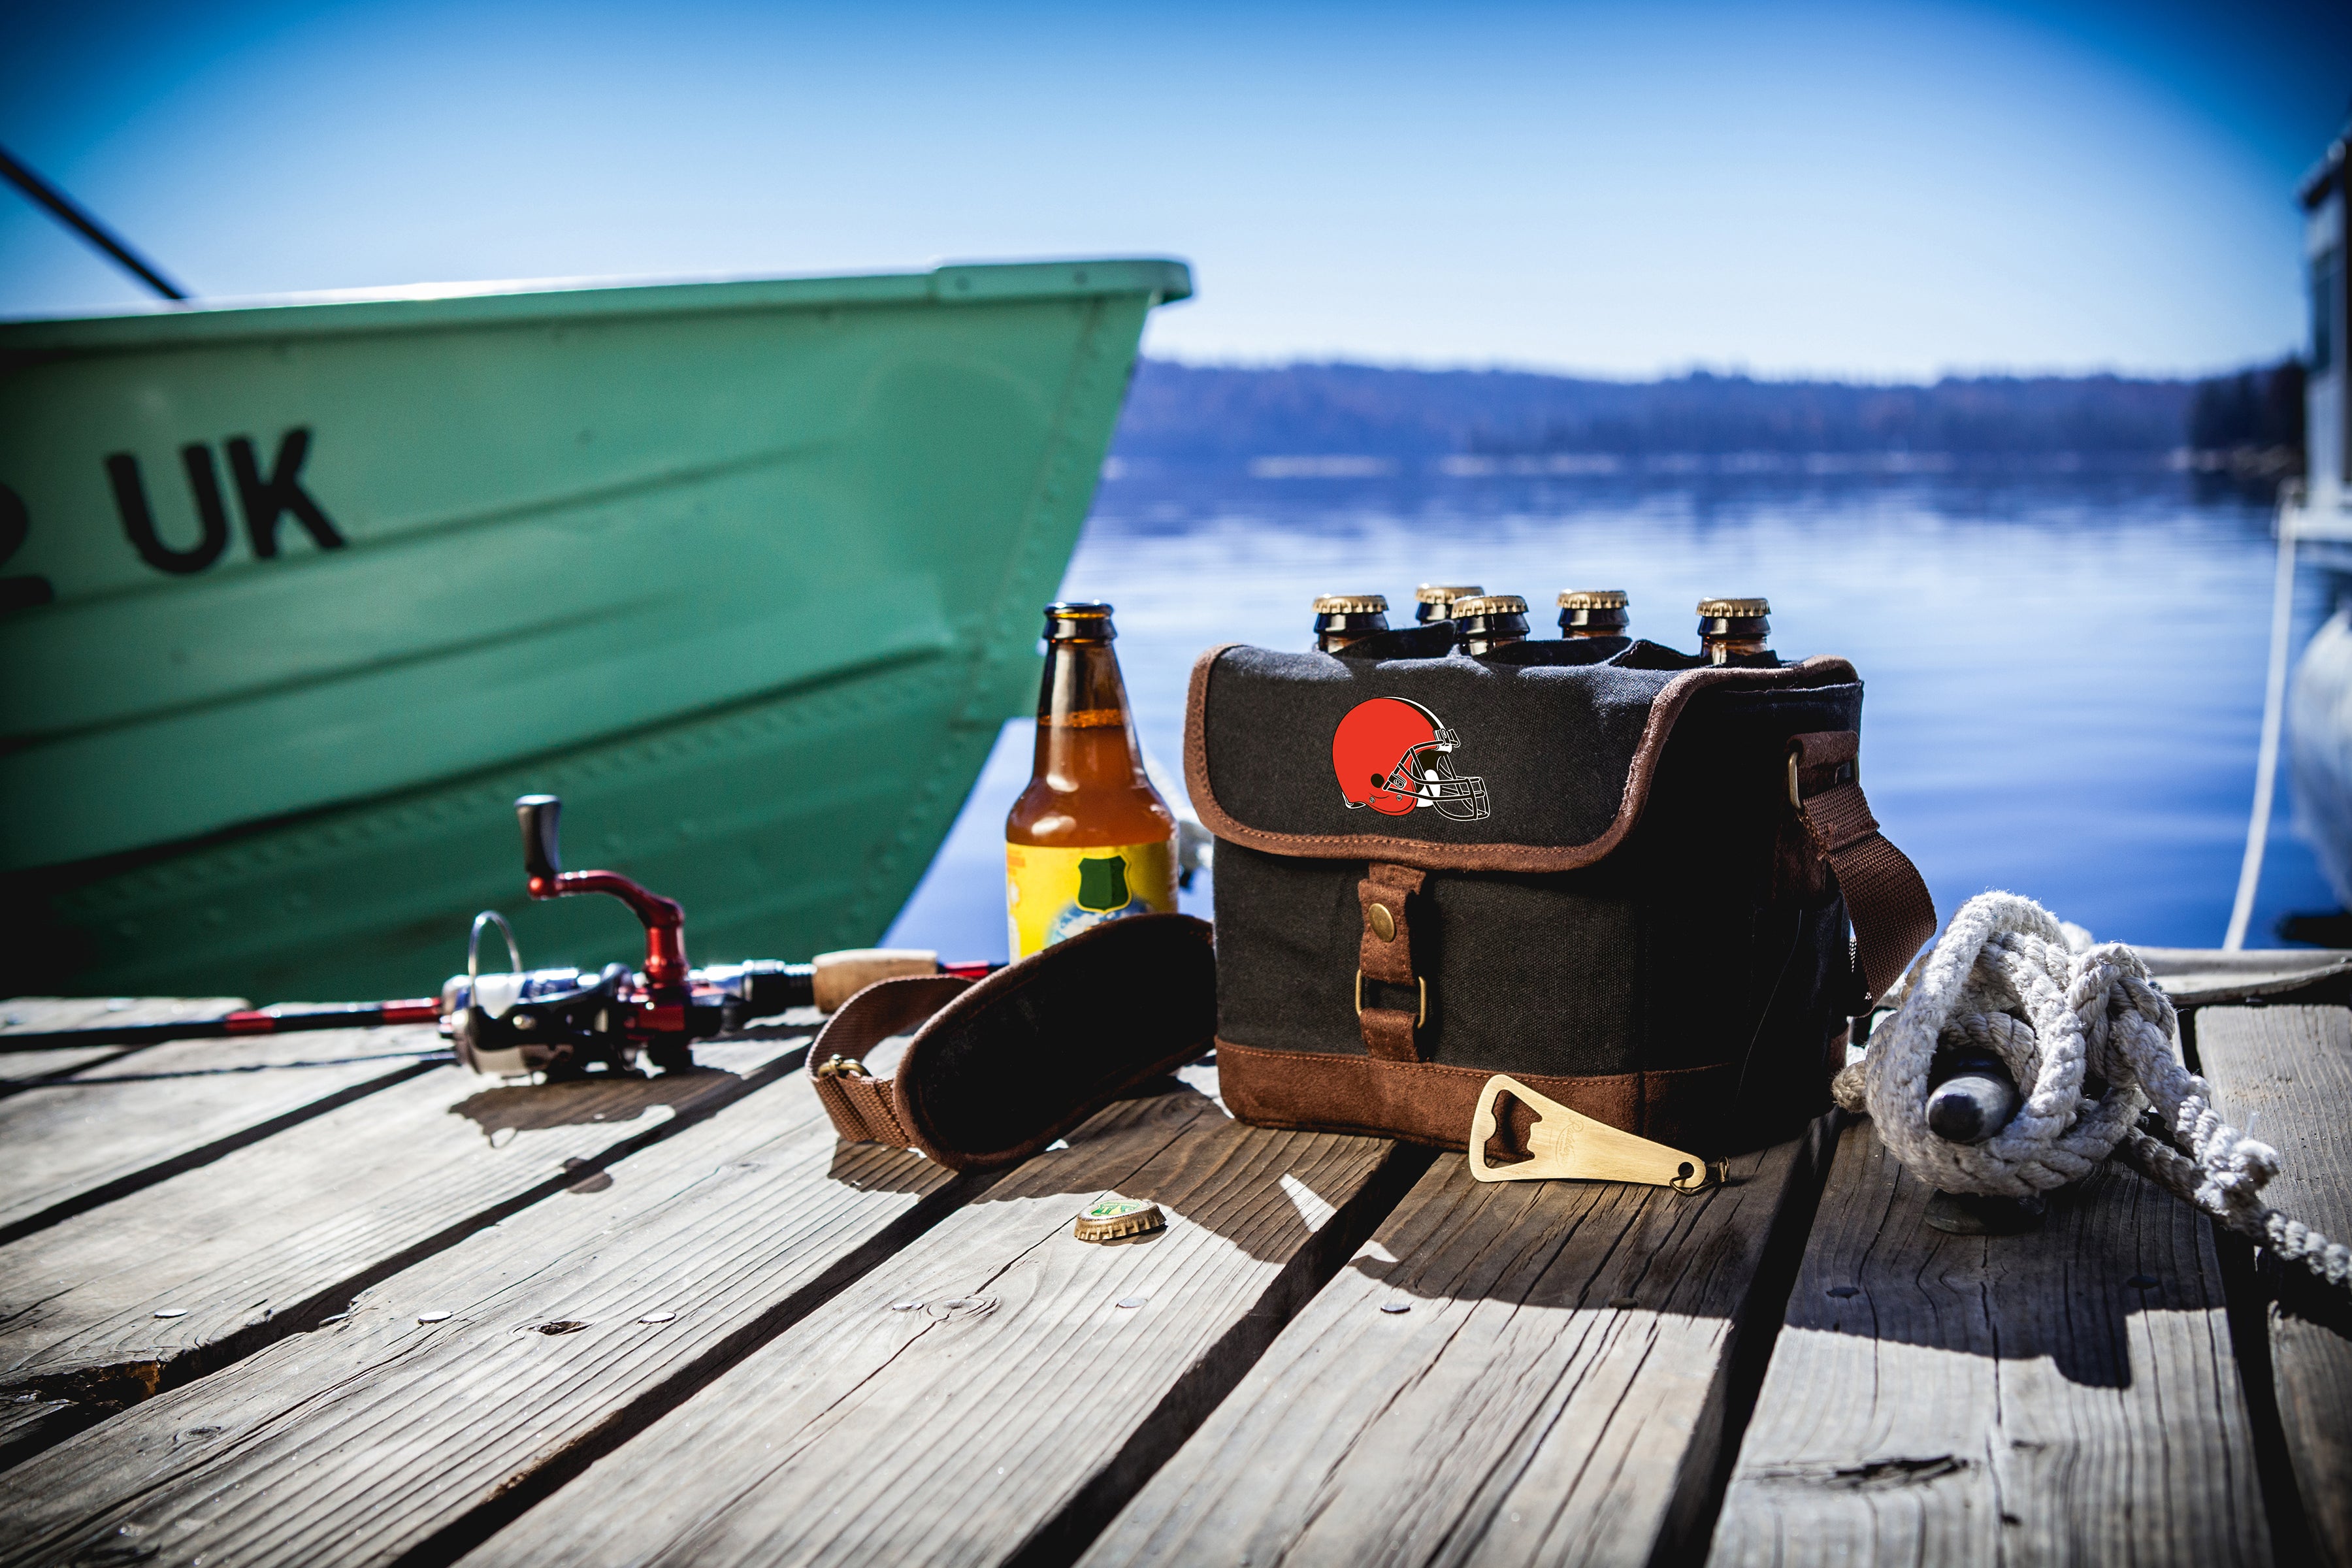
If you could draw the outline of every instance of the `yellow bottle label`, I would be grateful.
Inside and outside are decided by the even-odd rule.
[[[1017,960],[1105,921],[1150,913],[1170,913],[1177,911],[1173,837],[1153,843],[1100,847],[1049,847],[1007,843],[1006,894],[1012,958]]]

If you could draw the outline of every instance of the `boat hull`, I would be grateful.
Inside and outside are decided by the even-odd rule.
[[[2341,907],[2352,910],[2352,615],[2339,609],[2323,625],[2304,651],[2290,685],[2286,711],[2290,775],[2296,832],[2312,848]]]
[[[1148,309],[1190,291],[1181,265],[1094,261],[859,279],[533,291],[220,310],[0,328],[0,479],[21,502],[24,542],[0,572],[45,583],[50,597],[0,617],[0,856],[39,928],[11,961],[19,987],[318,996],[415,991],[452,968],[475,909],[505,905],[533,963],[603,960],[628,951],[626,914],[587,900],[521,910],[513,795],[562,794],[574,864],[607,863],[686,901],[696,959],[790,955],[873,940],[922,874],[1004,719],[1032,700],[1036,606],[1054,593],[1084,517]]]

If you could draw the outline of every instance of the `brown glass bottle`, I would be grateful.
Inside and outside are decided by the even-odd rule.
[[[1475,657],[1528,638],[1527,601],[1515,595],[1481,595],[1455,600],[1450,606],[1450,617],[1455,626],[1456,650]]]
[[[1386,597],[1379,595],[1339,595],[1320,596],[1314,601],[1316,645],[1318,651],[1335,654],[1357,641],[1388,630]]]
[[[1563,638],[1613,637],[1629,636],[1629,596],[1623,590],[1579,590],[1561,592],[1558,596],[1559,622]]]
[[[1416,588],[1414,595],[1416,602],[1415,620],[1418,625],[1449,619],[1450,605],[1454,600],[1484,594],[1483,588],[1475,584],[1423,584]]]
[[[1148,779],[1115,652],[1111,605],[1098,603],[1060,603],[1045,609],[1046,658],[1040,688],[1032,779],[1006,818],[1007,904],[1012,958],[1018,959],[1098,923],[1130,915],[1175,912],[1174,817]]]
[[[1702,657],[1711,665],[1743,664],[1770,665],[1779,663],[1769,646],[1770,627],[1769,601],[1760,597],[1749,598],[1711,598],[1701,601],[1697,606]]]

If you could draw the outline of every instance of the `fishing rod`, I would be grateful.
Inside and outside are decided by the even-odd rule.
[[[467,973],[452,976],[436,997],[243,1010],[217,1019],[0,1034],[0,1051],[276,1035],[325,1029],[433,1023],[452,1043],[458,1059],[479,1072],[575,1077],[593,1069],[634,1070],[640,1058],[666,1072],[691,1068],[693,1044],[800,1006],[830,1013],[863,986],[887,977],[943,974],[976,980],[1003,965],[989,962],[943,963],[925,950],[864,949],[824,953],[806,963],[760,960],[694,969],[685,960],[683,906],[616,872],[561,868],[559,796],[535,794],[517,799],[528,894],[534,901],[583,894],[607,894],[624,902],[645,928],[647,952],[641,971],[615,962],[594,973],[569,967],[525,971],[511,928],[496,910],[477,914],[468,936]],[[480,968],[481,935],[494,925],[505,938],[509,969],[486,973]]]
[[[188,295],[64,193],[10,154],[5,148],[0,148],[0,175],[108,255],[114,261],[167,300],[186,300]]]

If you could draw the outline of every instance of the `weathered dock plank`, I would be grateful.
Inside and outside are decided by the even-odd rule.
[[[383,1563],[408,1552],[449,1556],[693,1391],[698,1383],[806,1312],[845,1279],[886,1257],[976,1185],[911,1152],[839,1143],[805,1079],[797,1074],[545,1201],[362,1292],[343,1321],[285,1340],[212,1376],[148,1401],[0,1479],[0,1563],[65,1563],[109,1545],[184,1562]]]
[[[410,1026],[327,1031],[268,1038],[188,1040],[104,1055],[99,1060],[20,1084],[0,1102],[0,1245],[168,1177],[210,1163],[247,1144],[426,1070],[417,1058],[446,1048],[432,1027]]]
[[[0,1003],[0,1037],[70,1028],[215,1019],[249,1005],[242,998],[118,998],[19,996]],[[0,1050],[0,1094],[16,1085],[111,1059],[136,1049],[121,1044],[20,1051]]]
[[[1067,1560],[1191,1430],[1426,1159],[1378,1140],[1245,1129],[1190,1091],[1110,1107],[1059,1149],[1030,1161],[849,1289],[489,1540],[468,1563],[582,1562],[972,1563]],[[1157,1237],[1107,1247],[1077,1241],[1070,1231],[1078,1210],[1106,1188],[1159,1203],[1170,1223]]]
[[[2352,1137],[2347,1137],[2347,1106],[2352,1106],[2352,1012],[2341,1006],[2273,1006],[2259,1008],[2209,1007],[2197,1014],[2198,1056],[2222,1109],[2281,1152],[2281,1170],[2264,1194],[2284,1211],[2336,1240],[2352,1239]],[[2326,1563],[2352,1565],[2352,1313],[2313,1282],[2288,1275],[2265,1308],[2276,1406],[2314,1550]]]
[[[2201,1215],[2113,1162],[2055,1198],[2040,1232],[2003,1237],[1945,1235],[1924,1224],[1929,1191],[1889,1156],[1867,1121],[1845,1129],[1713,1539],[1711,1564],[2256,1563],[2270,1560],[2269,1537],[2211,1237]]]
[[[1442,1156],[1335,1280],[1296,1318],[1239,1387],[1110,1525],[1082,1561],[1090,1565],[1207,1563],[1642,1563],[1673,1558],[1703,1523],[1720,1446],[1727,1372],[1769,1247],[1797,1247],[1822,1150],[1818,1137],[1736,1159],[1733,1185],[1696,1194],[1603,1183],[1477,1184],[1461,1156]],[[1763,1331],[1769,1336],[1780,1301],[1767,1287]]]
[[[679,1077],[532,1086],[502,1084],[445,1066],[0,1248],[0,1399],[34,1393],[101,1413],[218,1367],[340,1309],[354,1292],[587,1175],[605,1163],[726,1103],[798,1061],[804,1036],[700,1047],[697,1057],[715,1070]]]

